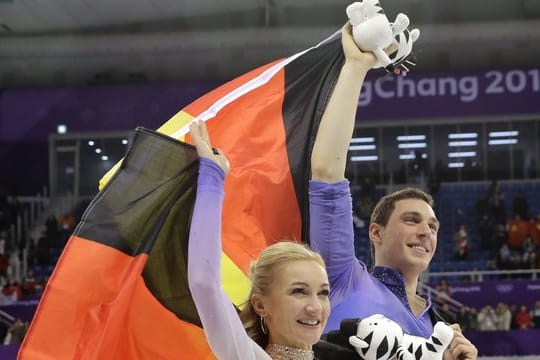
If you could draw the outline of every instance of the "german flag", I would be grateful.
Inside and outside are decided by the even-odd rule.
[[[187,252],[189,228],[194,201],[198,161],[188,133],[188,124],[194,119],[206,121],[213,145],[223,150],[230,160],[232,169],[226,180],[223,214],[223,286],[234,304],[239,307],[246,301],[249,284],[245,274],[249,263],[267,245],[283,239],[308,240],[308,201],[307,190],[311,150],[319,123],[344,59],[339,32],[312,48],[258,68],[227,83],[200,98],[180,111],[156,131],[139,128],[124,159],[103,177],[100,192],[89,206],[57,263],[19,353],[20,359],[209,359],[214,357],[205,341],[200,322],[187,285]]]

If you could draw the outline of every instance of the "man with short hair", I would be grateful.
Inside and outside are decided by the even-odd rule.
[[[331,286],[330,297],[332,308],[326,331],[339,329],[340,321],[346,318],[364,318],[378,312],[397,322],[406,333],[427,338],[431,336],[434,320],[430,300],[416,294],[419,274],[426,270],[436,250],[439,224],[432,207],[432,197],[418,189],[408,188],[385,196],[376,206],[371,217],[369,235],[375,251],[375,269],[370,274],[365,264],[355,258],[352,212],[352,202],[349,183],[344,177],[348,149],[354,128],[356,111],[361,88],[366,72],[366,63],[376,64],[372,54],[358,52],[356,57],[349,56],[350,62],[344,65],[341,74],[346,80],[341,82],[341,86],[334,89],[321,120],[311,157],[312,177],[310,184],[310,246],[321,254],[325,260]],[[477,350],[461,333],[459,325],[454,324],[454,338],[445,353],[444,359],[477,359]]]

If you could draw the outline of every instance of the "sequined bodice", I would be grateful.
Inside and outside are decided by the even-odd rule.
[[[270,356],[274,360],[314,360],[314,352],[311,350],[307,350],[275,344],[270,344],[266,347],[266,351]]]

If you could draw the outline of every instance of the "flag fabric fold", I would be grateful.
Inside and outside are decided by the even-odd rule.
[[[193,147],[152,131],[137,128],[132,144],[118,171],[104,189],[93,199],[67,244],[50,279],[20,353],[20,358],[59,359],[101,359],[178,358],[180,349],[189,358],[214,358],[207,346],[187,285],[187,242],[180,240],[188,236],[198,165],[197,154]]]
[[[267,245],[283,239],[308,241],[308,204],[309,158],[319,123],[344,59],[338,33],[313,48],[254,70],[225,84],[188,105],[159,128],[157,132],[139,128],[125,158],[103,177],[100,192],[89,206],[56,265],[19,354],[20,359],[207,359],[214,358],[206,342],[187,285],[187,253],[189,226],[195,196],[198,161],[187,130],[189,122],[195,119],[206,121],[213,145],[221,149],[230,160],[232,169],[226,180],[223,214],[223,286],[235,305],[240,306],[246,300],[249,283],[245,273],[249,263]]]

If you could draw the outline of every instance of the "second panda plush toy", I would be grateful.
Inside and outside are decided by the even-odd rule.
[[[453,339],[454,333],[451,327],[439,321],[435,324],[433,332],[430,338],[426,339],[421,337],[404,334],[400,326],[395,322],[380,314],[375,314],[367,318],[357,321],[357,325],[356,334],[349,336],[349,343],[355,348],[361,359],[368,360],[386,360],[390,359],[395,355],[396,359],[401,360],[441,360],[443,356],[444,351]]]

